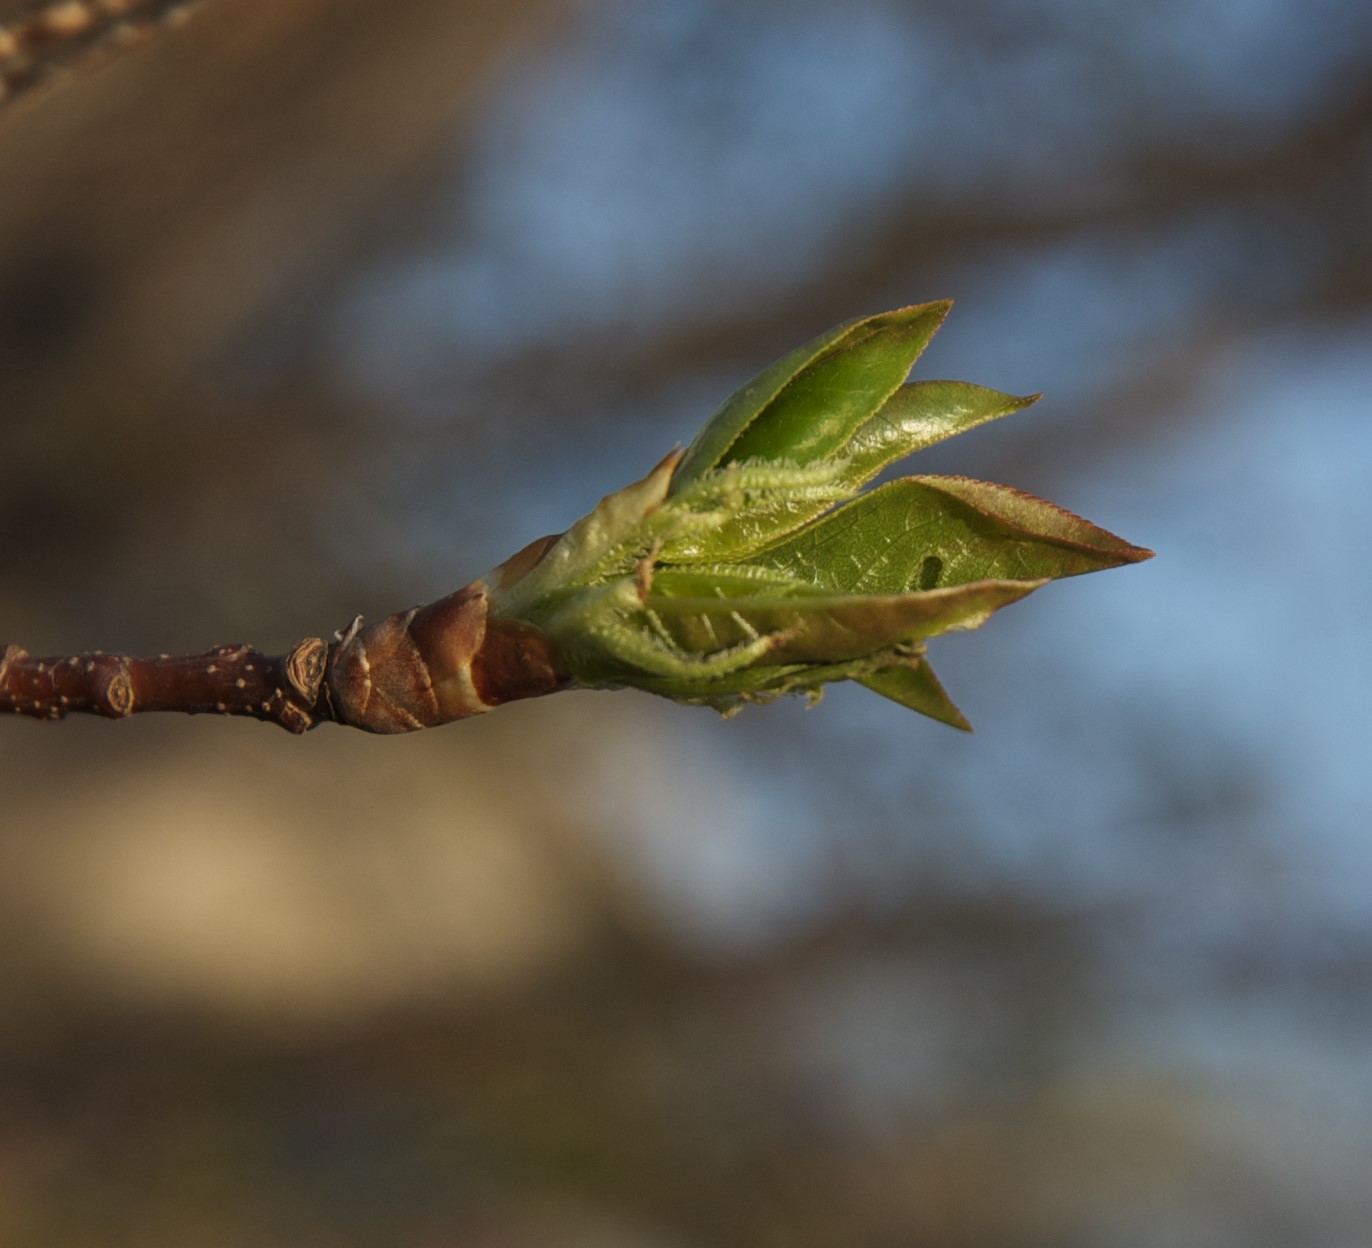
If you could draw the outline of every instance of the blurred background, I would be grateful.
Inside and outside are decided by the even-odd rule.
[[[916,373],[1049,396],[1029,412],[924,453],[918,470],[963,472],[1038,492],[1159,553],[1151,564],[1056,585],[932,654],[978,733],[967,738],[853,687],[720,720],[638,695],[566,694],[409,739],[160,717],[0,727],[0,1246],[574,1248],[1362,1246],[1372,1225],[1372,831],[1365,533],[1372,520],[1372,8],[1362,0],[923,0],[391,0],[218,0],[132,56],[0,113],[0,637],[38,652],[195,650],[240,639],[268,649],[443,594],[640,474],[753,371],[841,318],[943,296],[959,304]]]

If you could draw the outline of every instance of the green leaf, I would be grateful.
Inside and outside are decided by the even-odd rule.
[[[836,593],[889,594],[990,580],[1041,580],[1074,575],[1147,559],[1151,554],[1043,500],[1003,487],[958,477],[910,477],[888,484],[844,506],[781,543],[754,556],[752,561]]]
[[[899,386],[945,316],[951,304],[943,300],[845,322],[782,358],[733,394],[705,426],[685,454],[672,489],[679,491],[706,472],[730,462],[753,458],[804,464],[840,451],[850,436]]]
[[[965,382],[939,380],[913,382],[899,389],[856,432],[845,449],[849,464],[843,480],[855,487],[866,483],[887,465],[928,446],[1027,407],[1041,397],[1037,394],[1023,397],[1010,395]]]
[[[896,392],[948,312],[948,304],[931,304],[910,308],[869,319],[849,334],[840,349],[834,350],[796,374],[730,447],[721,463],[754,459],[805,464],[843,453],[853,434]]]
[[[1074,548],[1083,552],[1093,552],[1104,560],[1080,570],[1089,571],[1143,561],[1152,557],[1154,552],[1131,544],[1114,534],[1053,503],[1008,486],[957,476],[926,475],[910,478],[963,504],[969,509],[1003,526],[1007,533],[1016,532],[1058,543],[1065,552]],[[1062,572],[1055,575],[1072,575],[1076,572]]]
[[[710,705],[728,714],[743,702],[764,703],[789,694],[805,694],[815,701],[819,700],[824,684],[848,680],[862,681],[905,657],[886,652],[869,657],[832,664],[796,664],[749,667],[705,680],[697,680],[687,676],[666,677],[635,674],[622,683],[680,701]]]
[[[845,489],[836,496],[819,497],[782,493],[750,498],[745,505],[713,527],[687,529],[666,541],[661,550],[661,558],[667,562],[689,564],[700,563],[717,564],[738,562],[800,530],[840,502],[851,497],[853,492]]]
[[[775,637],[777,643],[751,665],[799,662],[834,663],[862,657],[897,644],[917,641],[946,631],[979,627],[995,610],[1030,593],[1040,582],[1018,581],[987,581],[924,593],[777,598],[769,596],[714,598],[678,598],[650,593],[644,604],[681,650],[696,655],[711,654],[741,645],[763,634]]]
[[[852,494],[888,464],[926,446],[1021,409],[1040,396],[1015,397],[964,382],[934,381],[904,385],[858,427],[842,450],[844,459],[834,461],[834,487],[828,490],[753,492],[746,506],[717,526],[687,530],[667,541],[661,552],[664,560],[679,562],[730,562],[744,559],[803,527]]]
[[[648,519],[662,504],[682,453],[674,449],[641,480],[603,498],[594,509],[565,532],[533,568],[506,588],[497,588],[492,596],[492,609],[496,614],[519,615],[545,595],[588,578],[607,563],[631,564],[642,541],[641,531]],[[498,587],[501,578],[492,578]]]
[[[907,708],[964,731],[971,732],[971,725],[945,692],[926,659],[921,655],[918,661],[908,666],[885,667],[869,675],[856,677],[858,683]]]
[[[688,567],[659,567],[651,573],[650,592],[654,597],[687,598],[727,598],[766,596],[780,598],[800,595],[819,596],[825,592],[809,583],[773,569],[747,564],[735,565],[692,565]]]

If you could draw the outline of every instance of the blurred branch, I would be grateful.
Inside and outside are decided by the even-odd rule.
[[[1214,145],[1194,153],[1165,148],[1137,151],[1113,181],[1114,193],[1087,199],[1074,197],[1050,209],[1021,205],[1012,197],[979,198],[969,203],[929,195],[928,187],[918,183],[829,255],[833,263],[807,283],[803,300],[787,289],[769,298],[740,300],[734,317],[712,317],[709,323],[686,323],[637,349],[616,330],[602,340],[575,339],[532,365],[524,358],[517,365],[520,377],[552,401],[605,373],[605,357],[615,358],[615,387],[645,386],[689,362],[695,368],[768,354],[776,345],[806,332],[819,308],[820,319],[848,314],[892,282],[892,275],[935,268],[991,248],[1041,246],[1103,230],[1155,235],[1195,213],[1219,209],[1247,215],[1262,210],[1300,214],[1307,235],[1312,221],[1323,222],[1331,245],[1325,252],[1326,279],[1299,292],[1306,306],[1332,296],[1366,298],[1372,294],[1372,251],[1365,226],[1371,208],[1363,154],[1372,136],[1372,89],[1364,87],[1338,106],[1282,133],[1276,142],[1256,151]]]
[[[0,6],[0,109],[39,90],[64,83],[74,71],[94,69],[151,39],[160,30],[179,24],[204,0],[25,0]]]
[[[0,406],[30,415],[79,412],[110,393],[112,379],[149,402],[180,382],[193,364],[215,353],[285,289],[366,243],[373,221],[394,221],[397,184],[430,165],[436,145],[452,141],[511,45],[560,8],[554,0],[511,8],[491,0],[401,0],[385,6],[370,0],[243,0],[231,6],[210,5],[176,42],[175,53],[138,58],[137,72],[105,75],[0,131],[0,164],[7,186],[0,203],[0,349],[15,348],[0,377]]]
[[[177,613],[207,591],[234,632],[259,626],[251,603],[272,598],[274,616],[319,568],[315,542],[338,476],[355,453],[338,400],[303,380],[242,403],[241,375],[222,360],[238,336],[250,337],[258,352],[282,350],[276,324],[389,231],[410,229],[409,204],[422,197],[509,57],[546,37],[564,7],[561,0],[534,0],[514,7],[495,0],[239,0],[205,6],[185,29],[0,125],[0,405],[6,427],[6,453],[0,457],[0,530],[24,537],[4,550],[5,583],[19,617],[51,602],[52,617],[31,614],[13,628],[42,628],[81,616],[65,593],[140,615],[134,602],[162,597],[158,581],[138,582],[156,564],[178,587],[158,605],[156,632],[123,637],[126,646],[192,648],[193,634],[177,637]],[[211,589],[208,564],[178,567],[137,556],[151,542],[181,540],[163,522],[170,509],[216,534],[232,528],[234,555],[217,561]],[[223,433],[228,426],[262,454],[225,455]],[[252,542],[268,533],[274,558],[257,559]],[[102,638],[70,637],[53,644],[79,649]],[[61,576],[51,576],[57,547],[65,549]],[[20,10],[0,0],[1,26]],[[333,609],[374,608],[349,597]],[[258,492],[260,506],[244,505],[243,490]],[[265,579],[290,566],[270,591]],[[310,624],[290,624],[289,640]]]

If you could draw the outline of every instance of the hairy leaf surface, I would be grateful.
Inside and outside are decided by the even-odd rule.
[[[703,655],[736,646],[760,635],[772,635],[777,641],[758,662],[832,662],[858,658],[893,645],[917,641],[946,631],[979,627],[995,610],[1030,593],[1041,581],[985,581],[926,593],[788,597],[677,598],[650,593],[645,603],[682,650]]]
[[[986,580],[1039,580],[1077,575],[1147,558],[1149,553],[1045,501],[999,486],[950,477],[913,477],[895,481],[837,509],[829,516],[753,558],[756,563],[837,592],[890,594]]]

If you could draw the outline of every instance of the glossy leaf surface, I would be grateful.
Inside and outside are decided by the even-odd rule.
[[[757,459],[805,464],[831,456],[842,456],[852,435],[895,394],[948,312],[945,304],[929,304],[869,319],[850,331],[841,350],[829,352],[796,374],[729,447],[720,463]]]
[[[864,485],[885,467],[917,451],[988,422],[1021,410],[1038,400],[1039,395],[1018,397],[959,381],[914,382],[897,390],[854,434],[844,450],[849,464],[844,479],[854,487]]]
[[[673,487],[677,491],[724,464],[751,458],[804,464],[840,450],[852,432],[896,391],[948,312],[950,303],[941,301],[845,322],[782,358],[730,397],[688,448]]]

